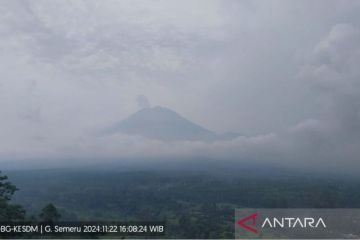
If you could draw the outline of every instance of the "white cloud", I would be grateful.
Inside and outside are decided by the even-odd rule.
[[[1,116],[0,159],[48,158],[53,159],[66,158],[152,156],[186,156],[249,159],[256,161],[275,161],[306,166],[311,162],[326,162],[356,164],[360,133],[360,71],[358,65],[360,61],[359,3],[355,1],[299,1],[295,3],[283,1],[151,1],[111,1],[73,0],[69,1],[5,1],[0,7],[0,100]],[[250,135],[229,141],[218,141],[213,143],[191,142],[166,143],[137,137],[123,136],[97,138],[93,132],[126,117],[137,109],[136,98],[139,94],[149,97],[154,105],[167,106],[194,121],[219,132],[234,131]]]

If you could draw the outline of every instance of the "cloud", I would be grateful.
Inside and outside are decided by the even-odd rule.
[[[360,117],[360,74],[358,66],[360,59],[359,18],[360,6],[357,1],[299,1],[295,3],[283,1],[219,1],[215,0],[170,2],[166,1],[109,1],[78,0],[70,1],[14,1],[3,1],[0,7],[0,134],[0,160],[43,159],[96,158],[157,157],[198,157],[247,160],[278,163],[308,168],[313,166],[335,168],[341,166],[349,170],[359,167]],[[126,117],[137,110],[150,105],[147,98],[151,99],[152,104],[166,106],[207,128],[220,132],[241,132],[248,136],[214,143],[190,142],[168,143],[139,137],[120,135],[98,137],[93,133]]]
[[[342,137],[342,140],[356,141],[360,139],[360,71],[358,64],[360,60],[360,33],[359,29],[350,24],[338,24],[333,26],[328,35],[316,45],[313,55],[313,63],[306,66],[303,71],[304,78],[310,81],[311,86],[316,89],[319,89],[322,96],[328,103],[325,122],[331,122],[334,129],[338,130],[338,137]]]
[[[143,95],[138,95],[136,99],[138,106],[139,109],[148,108],[152,107],[151,106],[149,101],[148,98],[147,98]]]
[[[314,63],[308,66],[304,73],[311,77],[313,86],[322,89],[328,93],[336,95],[345,95],[354,94],[359,91],[358,78],[360,74],[360,70],[357,66],[360,56],[360,52],[359,48],[360,42],[360,34],[359,30],[350,24],[338,24],[333,26],[328,35],[316,45],[313,55],[313,59]]]

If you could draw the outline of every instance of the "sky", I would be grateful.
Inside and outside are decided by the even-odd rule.
[[[213,157],[219,159],[248,159],[261,162],[276,162],[292,166],[342,169],[350,171],[360,170],[360,1],[304,0],[295,1],[277,0],[256,1],[216,0],[157,0],[153,1],[137,0],[56,0],[52,1],[4,0],[0,6],[0,162],[45,159],[50,162],[75,158],[84,159],[121,158],[150,156],[157,157]],[[121,120],[142,108],[157,105],[168,107],[188,119],[218,133],[237,132],[241,137],[209,143],[187,141],[172,143],[126,135],[99,136],[95,133]]]

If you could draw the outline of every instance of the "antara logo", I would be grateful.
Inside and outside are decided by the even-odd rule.
[[[251,232],[256,233],[258,232],[257,229],[246,224],[246,222],[251,221],[252,221],[251,225],[254,226],[256,225],[256,219],[258,215],[259,214],[255,213],[251,215],[242,219],[237,222],[241,227]]]
[[[284,227],[293,228],[297,227],[306,228],[308,227],[312,228],[316,228],[321,227],[326,228],[326,225],[322,218],[315,219],[315,218],[308,217],[302,218],[287,217],[283,218],[272,218],[272,221],[268,218],[265,219],[261,227],[263,228],[266,226],[268,226],[272,228],[280,227],[281,228],[286,228]]]
[[[324,221],[321,217],[316,219],[311,217],[299,218],[291,217],[277,218],[275,217],[271,218],[267,217],[261,224],[261,228],[269,227],[272,228],[298,228],[296,227],[305,228],[316,228],[321,227],[326,228],[326,225]],[[258,233],[258,231],[255,227],[257,221],[258,213],[254,213],[254,214],[248,216],[238,221],[237,222],[238,225],[246,230],[254,233]]]

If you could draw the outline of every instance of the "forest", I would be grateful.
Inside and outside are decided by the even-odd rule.
[[[272,174],[255,176],[247,174],[231,175],[218,174],[213,172],[189,171],[158,171],[150,170],[138,171],[55,169],[53,170],[34,170],[12,171],[6,172],[10,179],[6,179],[2,174],[1,197],[1,204],[8,202],[8,211],[12,211],[13,221],[17,221],[23,219],[44,220],[44,213],[59,221],[164,221],[166,225],[166,238],[234,238],[234,208],[353,208],[360,207],[360,181],[356,178],[315,176],[311,175]],[[10,197],[16,192],[10,202]],[[1,217],[5,216],[1,211]]]

